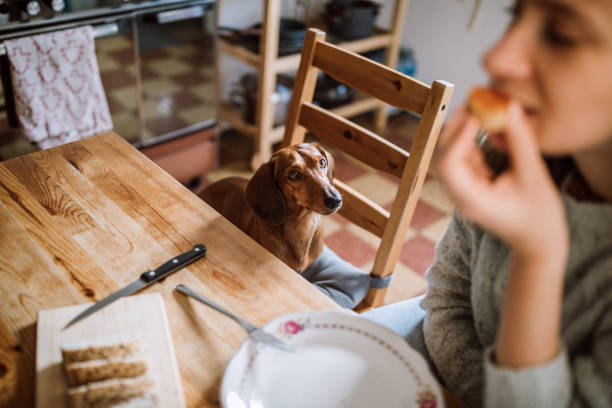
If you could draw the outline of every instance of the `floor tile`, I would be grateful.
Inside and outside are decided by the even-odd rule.
[[[375,173],[371,172],[372,173],[367,173],[354,179],[347,183],[351,187],[363,194],[381,206],[384,206],[394,200],[397,190],[397,185]]]
[[[381,240],[379,237],[360,227],[350,222],[346,224],[346,230],[361,238],[371,246],[374,248],[378,248]]]
[[[350,262],[357,267],[359,267],[367,262],[371,262],[375,255],[375,249],[359,237],[346,230],[341,230],[327,237],[325,240],[326,245],[342,258]]]
[[[198,54],[202,52],[200,47],[193,44],[183,44],[185,45],[180,45],[168,47],[167,48],[168,53],[173,56],[180,57],[191,57]]]
[[[128,86],[120,88],[114,89],[108,92],[111,96],[128,109],[136,109],[137,105],[137,97],[136,90],[135,86]]]
[[[170,77],[191,72],[192,68],[187,64],[178,60],[168,59],[164,59],[154,62],[156,63],[147,63],[146,66],[148,69],[155,72],[161,76]]]
[[[132,37],[127,35],[114,35],[109,37],[97,38],[95,42],[96,51],[104,53],[113,52],[111,51],[120,50],[131,49],[132,45]]]
[[[400,262],[399,261],[394,270],[393,277],[385,298],[385,303],[388,304],[408,299],[425,293],[426,289],[426,282],[423,276],[415,272],[407,266]]]
[[[157,97],[166,95],[169,93],[174,93],[178,92],[182,90],[181,86],[167,79],[159,78],[160,79],[149,80],[143,81],[143,92],[146,97]]]
[[[199,85],[189,87],[189,92],[193,93],[193,94],[202,98],[209,101],[214,101],[214,94],[215,90],[213,82],[206,82]]]
[[[115,99],[112,95],[108,94],[107,95],[107,101],[111,115],[117,114],[122,112],[127,111],[127,109],[122,103]]]
[[[120,49],[112,52],[107,52],[106,55],[112,58],[119,64],[122,66],[135,64],[134,50],[130,49]]]
[[[211,78],[201,74],[201,73],[193,71],[183,73],[172,76],[172,80],[177,83],[185,87],[197,86],[205,83],[210,82]]]
[[[443,187],[439,180],[435,178],[432,178],[424,183],[421,194],[421,199],[430,205],[445,213],[450,213],[454,206]]]
[[[422,200],[418,200],[413,215],[411,222],[411,227],[417,230],[421,230],[426,227],[444,217],[445,213],[437,209],[426,202]]]
[[[167,60],[169,60],[170,54],[163,50],[155,49],[157,50],[153,50],[141,52],[141,58],[145,61],[144,64],[149,66],[154,65],[161,64],[157,60],[165,60],[161,65]]]
[[[427,269],[433,262],[435,254],[435,244],[431,241],[419,235],[417,235],[405,243],[400,254],[400,261],[419,274],[424,275]]]
[[[116,70],[104,72],[100,76],[105,89],[111,89],[130,85],[134,85],[136,80],[133,76],[121,69]]]
[[[426,227],[421,230],[421,234],[425,237],[433,242],[437,242],[441,237],[444,231],[448,225],[451,219],[451,218],[448,214],[442,218]]]
[[[105,55],[104,57],[98,58],[98,67],[100,72],[102,73],[116,70],[121,68],[121,64],[116,60]]]
[[[349,160],[346,155],[333,155],[335,164],[335,177],[344,182],[347,183],[356,178],[366,173],[367,170],[360,166],[356,165],[353,161]]]
[[[214,106],[201,105],[195,107],[181,110],[177,113],[180,118],[184,121],[191,124],[202,122],[203,118],[209,118],[214,117],[215,110]]]
[[[137,141],[140,133],[140,130],[138,125],[137,114],[136,112],[124,111],[112,115],[113,125],[113,130],[129,141],[133,142]]]
[[[322,216],[323,235],[324,239],[328,237],[341,229],[342,229],[342,224],[338,223],[335,219],[329,216]]]

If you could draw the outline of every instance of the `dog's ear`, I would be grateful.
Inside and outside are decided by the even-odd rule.
[[[327,176],[330,182],[334,182],[333,181],[335,174],[335,162],[331,154],[326,150],[318,143],[312,143],[312,145],[316,147],[326,158],[328,164],[327,171]]]
[[[283,196],[274,179],[274,163],[271,161],[260,166],[248,183],[246,188],[245,197],[248,205],[260,218],[269,223],[275,225],[281,224],[285,220],[287,211],[286,204]]]

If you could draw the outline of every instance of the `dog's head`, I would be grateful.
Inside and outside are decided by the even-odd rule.
[[[302,207],[321,214],[330,214],[339,209],[342,203],[341,195],[332,184],[334,176],[335,164],[331,155],[317,143],[303,143],[281,149],[274,154],[269,161],[261,166],[248,183],[246,191],[246,201],[259,217],[272,224],[281,224],[291,211],[297,211]]]

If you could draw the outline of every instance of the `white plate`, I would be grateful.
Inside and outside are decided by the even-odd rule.
[[[286,352],[275,348],[254,343],[248,340],[243,343],[226,368],[221,387],[221,400],[223,408],[330,408],[349,407],[353,408],[383,406],[387,408],[400,407],[439,408],[444,406],[442,392],[423,357],[409,346],[402,337],[385,327],[361,317],[340,312],[325,311],[321,312],[301,312],[289,314],[276,319],[265,326],[265,330],[297,346],[297,352]]]

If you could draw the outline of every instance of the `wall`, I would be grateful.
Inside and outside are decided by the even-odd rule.
[[[509,0],[482,0],[481,8],[474,29],[467,29],[474,4],[474,0],[461,1],[457,0],[411,0],[407,10],[402,43],[406,46],[414,49],[417,62],[417,78],[428,84],[437,79],[443,79],[456,85],[451,105],[451,110],[464,101],[471,86],[478,84],[486,84],[487,76],[481,65],[482,56],[502,35],[509,21],[509,14],[505,11],[513,2]]]
[[[475,0],[410,0],[407,8],[402,39],[402,44],[413,49],[417,60],[417,78],[428,84],[437,79],[443,79],[456,85],[451,110],[464,100],[472,85],[486,83],[487,77],[480,65],[482,54],[502,35],[510,17],[504,10],[513,2],[509,0],[483,0],[475,29],[469,30],[468,25]],[[261,20],[263,0],[220,0],[219,24],[223,26],[247,27]],[[242,74],[252,69],[230,57],[224,56],[221,60],[221,70],[222,96],[227,97],[231,84],[239,79]],[[377,20],[377,25],[383,27],[389,26],[395,0],[375,0],[383,6]],[[319,14],[328,0],[310,0],[308,8],[309,15]],[[283,0],[283,15],[293,16],[295,0]]]

